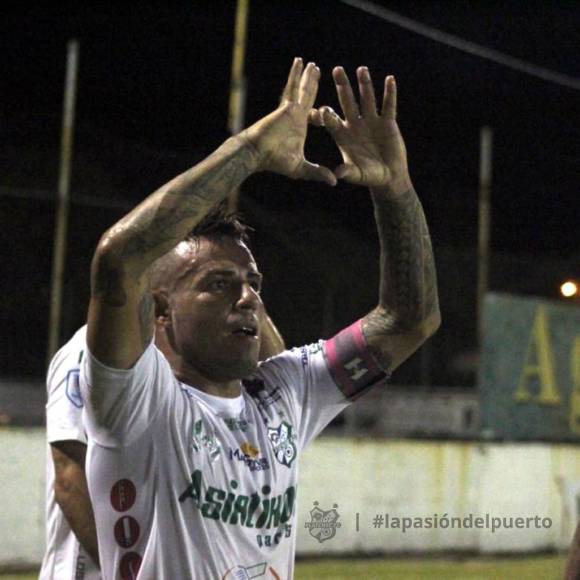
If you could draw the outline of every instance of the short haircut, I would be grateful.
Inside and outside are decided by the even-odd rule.
[[[231,237],[244,243],[249,245],[249,237],[248,232],[253,231],[251,227],[244,223],[242,216],[238,213],[230,212],[228,210],[226,201],[222,201],[211,209],[206,216],[189,232],[184,241],[196,241],[200,238],[204,237],[210,239],[220,239],[224,237]]]
[[[183,241],[190,243],[197,249],[201,238],[206,238],[215,241],[228,237],[241,242],[249,246],[249,232],[254,230],[244,222],[240,214],[228,211],[227,202],[223,201],[212,208],[206,215],[186,236]],[[178,262],[178,258],[174,251],[174,248],[154,262],[149,269],[149,282],[151,290],[161,289],[171,280]]]

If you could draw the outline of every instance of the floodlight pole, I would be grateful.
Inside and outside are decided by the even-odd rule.
[[[480,133],[480,154],[479,177],[479,212],[478,235],[478,262],[477,305],[477,330],[478,346],[480,353],[483,346],[483,315],[485,296],[488,290],[489,284],[490,231],[490,206],[492,171],[492,150],[493,132],[490,127],[482,127]]]
[[[246,84],[244,74],[244,68],[246,45],[247,29],[249,5],[249,0],[238,0],[237,4],[232,61],[229,103],[228,129],[231,134],[234,135],[241,131],[244,125],[246,90]],[[237,188],[230,193],[228,203],[230,211],[236,211],[238,206],[239,198],[239,189]]]
[[[55,226],[51,286],[49,329],[49,338],[47,356],[48,363],[58,348],[60,336],[63,282],[67,240],[71,166],[73,146],[74,128],[79,47],[78,41],[72,39],[68,44],[65,90],[63,105],[63,117],[61,139],[61,148],[57,203],[55,214]]]

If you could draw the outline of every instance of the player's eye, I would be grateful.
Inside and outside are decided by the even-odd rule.
[[[227,289],[228,287],[228,281],[224,279],[214,279],[210,284],[210,288],[213,290],[218,291],[222,291]]]
[[[250,283],[250,285],[255,292],[260,293],[261,289],[261,283],[258,281],[254,281]]]

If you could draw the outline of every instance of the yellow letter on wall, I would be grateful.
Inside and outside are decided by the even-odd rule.
[[[524,365],[517,390],[514,395],[514,401],[525,403],[525,402],[547,405],[559,405],[561,401],[556,383],[553,359],[549,336],[548,317],[544,306],[538,306],[529,342]],[[534,395],[528,389],[529,384],[532,379],[537,379],[540,386],[539,392]]]

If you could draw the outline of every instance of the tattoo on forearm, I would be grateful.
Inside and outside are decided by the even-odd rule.
[[[129,239],[124,247],[123,256],[128,257],[136,255],[145,255],[161,246],[166,252],[184,237],[196,218],[201,219],[211,207],[226,197],[229,192],[240,184],[252,171],[252,151],[243,147],[233,152],[225,152],[222,159],[211,169],[201,170],[194,168],[192,172],[199,171],[199,176],[182,176],[146,201],[135,213],[129,215],[126,224],[130,234]]]
[[[426,220],[419,200],[412,188],[394,201],[378,195],[374,196],[375,212],[381,247],[381,258],[380,307],[367,316],[363,328],[365,336],[391,334],[411,329],[426,320],[439,310],[434,258]]]
[[[148,267],[156,259],[178,244],[204,215],[247,177],[256,168],[255,152],[249,144],[233,137],[207,159],[169,183],[150,196],[111,229],[107,234],[108,240],[114,242],[115,251],[101,255],[93,276],[93,293],[100,296],[101,300],[110,306],[121,307],[127,303],[126,283],[133,283]],[[149,338],[148,329],[142,337],[145,344]],[[144,312],[148,312],[145,307],[149,308],[148,303],[143,303]],[[150,325],[142,325],[145,331]]]

